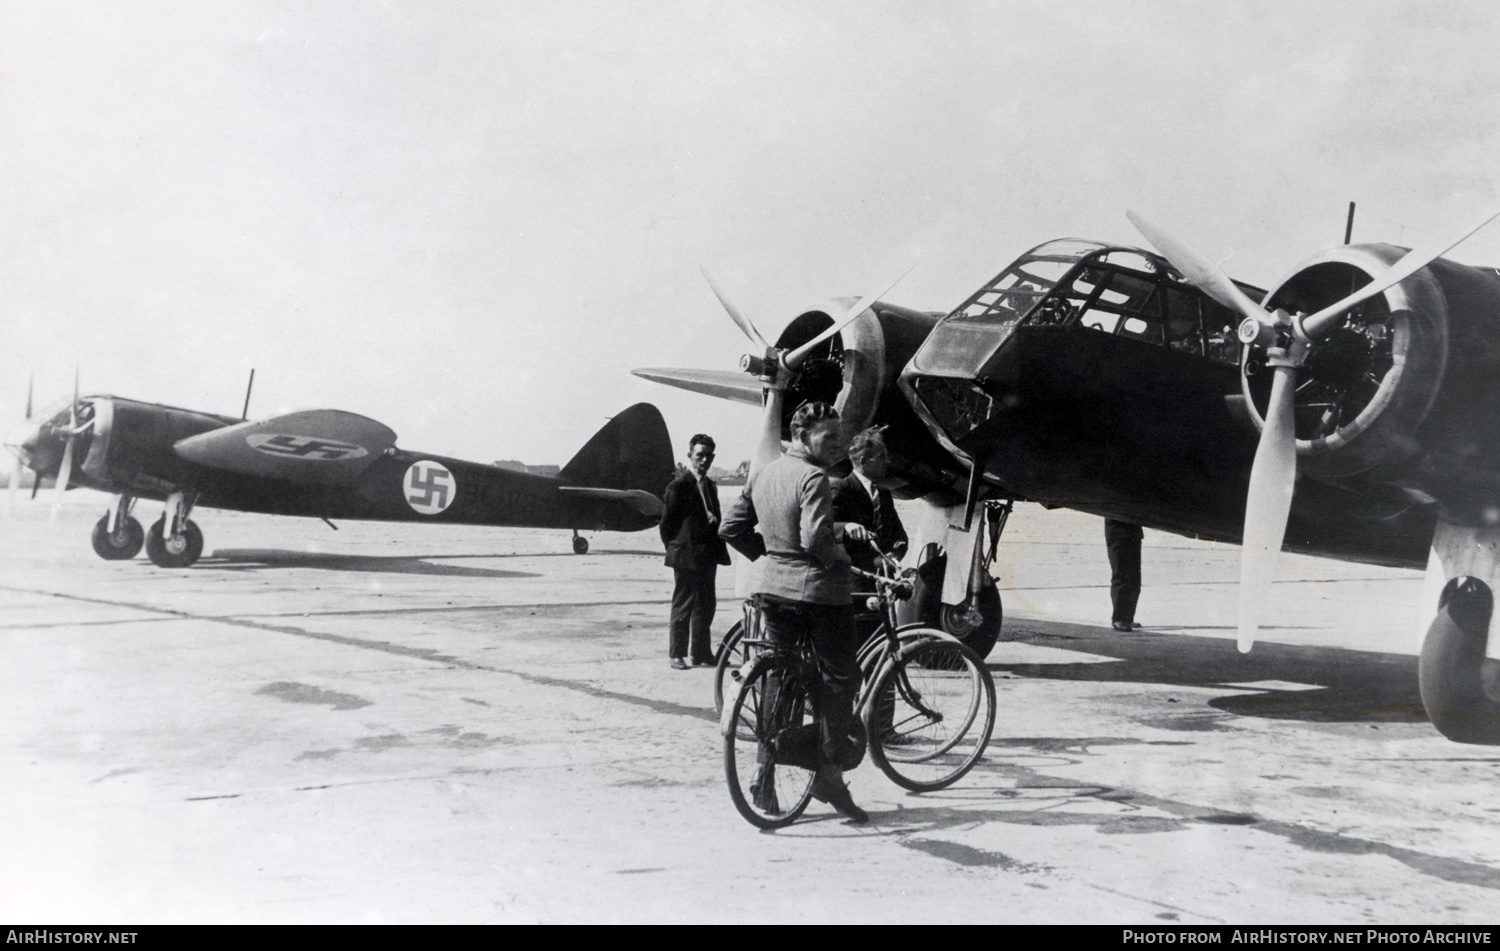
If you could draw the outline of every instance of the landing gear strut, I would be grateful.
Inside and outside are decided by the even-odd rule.
[[[145,539],[146,552],[152,563],[160,567],[176,568],[187,567],[196,562],[201,555],[204,542],[202,533],[196,524],[187,518],[195,501],[192,495],[178,491],[168,498],[162,518],[153,524]]]
[[[579,535],[576,529],[573,531],[572,546],[574,553],[579,555],[586,554],[589,549],[589,543],[587,539]]]
[[[967,596],[960,605],[942,605],[941,625],[944,630],[961,640],[982,658],[986,657],[999,638],[1003,620],[1002,601],[990,568],[996,557],[1000,539],[1013,508],[1013,500],[985,500],[980,503],[982,516],[973,530],[978,533],[975,539],[971,561]]]
[[[136,500],[131,496],[123,494],[118,496],[111,508],[95,525],[92,534],[92,544],[97,555],[106,560],[129,560],[139,553],[144,543],[145,533],[140,523],[129,514]]]

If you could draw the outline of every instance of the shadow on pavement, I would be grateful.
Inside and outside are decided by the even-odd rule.
[[[286,568],[307,568],[328,570],[483,578],[523,578],[540,577],[536,573],[449,565],[432,563],[424,559],[485,556],[378,556],[304,552],[269,549],[226,549],[215,551],[212,557],[202,559],[195,567],[201,570],[221,569],[235,571]]]
[[[1156,684],[1209,687],[1265,681],[1283,681],[1320,689],[1272,689],[1210,700],[1208,706],[1233,715],[1317,722],[1419,723],[1428,721],[1418,692],[1417,657],[1345,649],[1260,643],[1248,654],[1240,654],[1233,639],[1164,634],[1142,631],[1124,634],[1105,628],[1028,619],[1005,620],[1003,640],[1113,657],[1119,662],[1047,663],[1008,663],[989,660],[991,669],[1035,679]],[[1206,729],[1214,725],[1205,721],[1199,726]]]

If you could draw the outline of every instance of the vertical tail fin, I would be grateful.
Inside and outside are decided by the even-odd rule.
[[[663,416],[653,404],[638,403],[619,413],[597,432],[561,470],[558,477],[563,482],[573,485],[622,490],[644,490],[660,499],[674,474],[674,463],[672,446]]]

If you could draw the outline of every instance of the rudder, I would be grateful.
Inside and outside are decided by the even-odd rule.
[[[562,482],[574,485],[621,490],[643,490],[660,499],[675,472],[672,446],[665,422],[659,410],[651,403],[634,404],[616,415],[590,439],[560,471],[558,477]]]

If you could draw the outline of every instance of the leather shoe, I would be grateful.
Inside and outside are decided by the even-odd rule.
[[[1113,629],[1117,631],[1128,632],[1134,629],[1132,622],[1122,621],[1114,621],[1112,624]]]
[[[670,667],[675,670],[687,670],[690,668],[684,658],[676,657],[670,659]]]
[[[697,667],[712,667],[717,666],[717,661],[713,658],[694,658],[692,661],[692,666]]]
[[[841,814],[856,823],[868,822],[868,814],[854,803],[847,786],[841,782],[836,784],[819,776],[814,778],[811,791],[812,797],[831,806]]]

